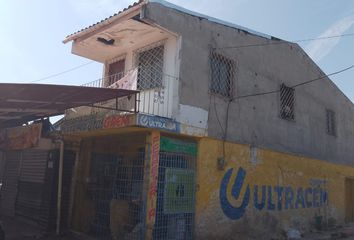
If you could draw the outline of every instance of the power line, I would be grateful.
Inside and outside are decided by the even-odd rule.
[[[241,45],[237,46],[232,46],[217,48],[213,48],[216,49],[234,49],[252,47],[283,44],[292,43],[308,42],[311,41],[325,40],[334,38],[345,37],[350,37],[354,36],[354,33],[348,33],[350,34],[345,34],[329,36],[325,37],[313,38],[297,40],[290,42],[286,41],[274,42],[258,44]],[[44,77],[36,80],[30,81],[30,83],[40,82],[49,79],[71,72],[88,65],[93,63],[95,61],[92,61],[85,63],[69,69],[61,72]],[[263,95],[265,94],[260,94]]]
[[[233,46],[222,47],[214,48],[215,49],[237,49],[244,48],[261,46],[276,45],[282,44],[297,43],[314,41],[325,40],[336,38],[347,37],[353,37],[354,35],[354,33],[349,33],[347,34],[335,35],[323,37],[313,38],[296,40],[292,41],[288,41],[282,40],[278,42],[271,42],[256,44],[239,45]]]
[[[270,91],[252,94],[246,95],[241,96],[230,99],[227,104],[225,120],[225,131],[224,129],[218,116],[214,97],[214,110],[216,115],[217,121],[223,133],[223,156],[225,159],[225,143],[227,139],[227,131],[229,122],[229,118],[230,104],[232,101],[244,98],[258,96],[276,93],[281,91],[278,89],[276,90]],[[325,78],[331,76],[339,74],[354,68],[354,64],[350,66],[342,69],[332,73],[321,76],[317,78],[312,79],[292,86],[290,87],[294,88],[308,84]]]
[[[30,83],[38,82],[46,80],[52,78],[65,74],[69,72],[71,72],[78,69],[93,63],[95,61],[91,61],[86,63],[85,63],[72,68],[55,74],[50,75],[46,77],[41,78],[36,80],[30,81]]]
[[[301,86],[306,85],[319,80],[335,75],[339,74],[354,68],[354,65],[350,65],[352,66],[347,67],[332,73],[321,76],[317,78],[312,79],[307,81],[290,86],[288,87],[295,88]],[[231,101],[244,98],[258,96],[271,94],[276,93],[280,91],[278,88],[277,90],[275,90],[264,92],[252,94],[244,95],[237,97],[231,99]]]

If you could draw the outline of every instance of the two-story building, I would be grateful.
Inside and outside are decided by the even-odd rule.
[[[66,37],[64,43],[72,42],[72,53],[104,64],[102,79],[86,84],[90,87],[122,88],[140,91],[130,96],[68,111],[60,127],[69,148],[72,141],[78,143],[74,177],[71,222],[72,229],[100,238],[127,239],[250,239],[272,239],[291,227],[305,232],[313,227],[324,227],[354,219],[353,195],[354,159],[354,109],[352,103],[297,44],[285,41],[191,11],[160,0],[138,2],[116,14]]]

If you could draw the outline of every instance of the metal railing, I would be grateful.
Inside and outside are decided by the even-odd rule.
[[[149,75],[148,77],[144,76],[148,73],[138,71],[136,89],[140,91],[137,95],[136,104],[136,110],[141,113],[156,115],[163,117],[171,118],[172,114],[173,85],[177,82],[177,78],[175,77],[161,72],[156,82],[154,76]],[[129,71],[117,73],[82,85],[87,87],[110,88],[118,88],[116,82],[121,79],[135,69]],[[96,105],[107,107],[119,106],[117,107],[121,110],[126,108],[127,112],[132,111],[135,105],[135,100],[130,97],[124,97],[119,99],[110,101],[102,102]],[[97,108],[92,110],[92,113],[96,113],[108,110],[106,109],[101,109]],[[149,83],[145,81],[150,81]]]

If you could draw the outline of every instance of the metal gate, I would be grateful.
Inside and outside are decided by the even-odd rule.
[[[6,161],[4,176],[4,180],[1,192],[1,214],[8,216],[15,216],[15,205],[17,193],[18,183],[21,161],[21,151],[10,151],[5,153]]]
[[[197,148],[195,143],[182,141],[169,138],[161,137],[158,178],[156,218],[153,236],[154,239],[163,239],[184,240],[193,239],[194,231],[195,205],[195,172],[196,154]]]
[[[18,184],[18,191],[16,200],[15,211],[17,216],[20,216],[39,223],[41,222],[41,209],[43,192],[43,188],[44,182],[47,166],[48,155],[48,151],[42,150],[25,150],[22,154],[22,161]]]
[[[143,192],[144,154],[144,150],[137,152],[123,152],[119,155],[93,153],[91,156],[91,166],[89,194],[95,206],[94,212],[95,212],[93,220],[91,223],[91,234],[100,239],[142,239],[144,226],[142,190]]]

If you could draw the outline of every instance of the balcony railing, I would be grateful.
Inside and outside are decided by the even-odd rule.
[[[99,103],[98,106],[102,106],[104,108],[93,108],[91,113],[96,113],[109,110],[106,109],[113,107],[113,106],[124,113],[124,109],[128,112],[135,110],[139,112],[154,115],[171,118],[172,114],[173,89],[173,86],[176,86],[177,77],[162,73],[158,75],[154,74],[144,75],[140,73],[135,69],[124,73],[123,72],[111,75],[82,85],[88,87],[121,88],[122,86],[118,84],[120,80],[127,80],[123,78],[128,76],[127,81],[136,81],[133,85],[134,88],[140,91],[137,95],[137,99],[136,100],[130,97],[126,97],[116,100]],[[132,79],[129,80],[129,75],[134,75],[132,71],[136,71],[135,74],[136,74],[135,78],[130,76]]]

